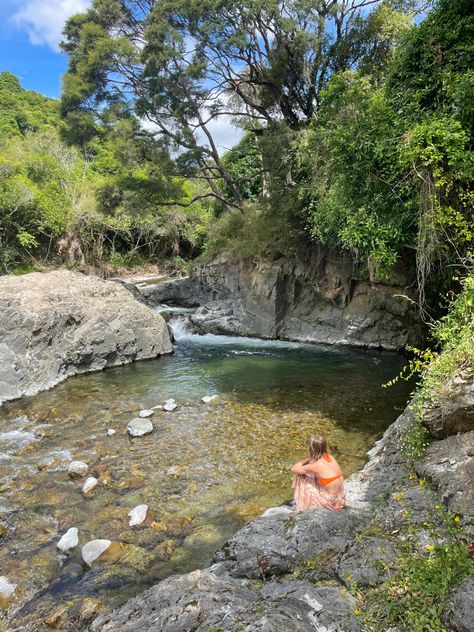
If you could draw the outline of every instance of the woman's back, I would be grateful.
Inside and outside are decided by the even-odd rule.
[[[340,494],[343,490],[343,477],[341,469],[336,460],[330,455],[325,453],[316,461],[308,463],[308,469],[314,472],[316,478],[316,482],[323,486],[328,493],[335,494]]]

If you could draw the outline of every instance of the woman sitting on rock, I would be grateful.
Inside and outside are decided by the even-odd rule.
[[[343,509],[345,505],[344,488],[342,471],[334,458],[329,453],[329,448],[326,439],[319,435],[313,435],[309,441],[309,453],[310,457],[296,463],[291,469],[294,475],[293,485],[295,502],[297,511],[313,508],[323,508],[338,511]]]

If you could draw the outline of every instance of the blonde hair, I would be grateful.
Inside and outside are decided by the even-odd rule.
[[[324,453],[329,453],[329,448],[327,440],[323,436],[319,435],[314,435],[309,438],[308,447],[311,460],[316,461],[321,458]]]

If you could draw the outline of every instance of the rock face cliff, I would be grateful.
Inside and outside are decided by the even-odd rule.
[[[142,293],[154,303],[172,303],[185,306],[200,306],[190,320],[199,332],[255,336],[316,343],[343,344],[375,348],[396,349],[419,342],[421,332],[418,316],[407,290],[412,281],[409,272],[400,268],[391,279],[370,279],[370,274],[350,257],[320,249],[300,261],[281,259],[273,262],[261,261],[254,264],[219,258],[207,264],[195,267],[189,277],[143,288]]]
[[[397,572],[400,556],[406,555],[407,542],[411,542],[416,555],[429,558],[431,547],[455,537],[462,546],[467,546],[474,531],[474,492],[472,488],[474,461],[474,428],[465,426],[465,432],[433,442],[410,473],[401,445],[406,431],[412,422],[414,412],[408,408],[369,453],[369,460],[364,469],[346,481],[347,508],[340,512],[316,509],[295,514],[289,506],[273,508],[245,526],[217,552],[209,568],[164,580],[112,612],[98,617],[92,622],[90,630],[104,632],[143,630],[158,630],[162,632],[254,631],[305,632],[354,632],[366,629],[358,612],[363,607],[358,599],[362,593],[390,581]],[[474,578],[468,576],[440,600],[444,608],[443,621],[446,629],[458,632],[472,632],[474,616]],[[445,410],[445,429],[450,427],[449,420],[458,420],[457,400],[462,408],[474,404],[472,379],[456,389],[456,396],[439,403],[438,411]],[[464,525],[457,536],[452,535],[453,515]],[[401,632],[402,628],[391,626],[383,629]],[[442,505],[448,512],[443,516]]]
[[[63,270],[46,273],[34,273],[21,276],[0,276],[0,402],[48,389],[71,375],[94,371],[172,352],[172,347],[167,327],[162,317],[142,302],[120,284]]]

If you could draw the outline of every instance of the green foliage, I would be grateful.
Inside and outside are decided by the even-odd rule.
[[[417,374],[420,380],[412,407],[412,419],[401,438],[404,453],[411,465],[420,458],[430,441],[429,433],[423,423],[424,416],[430,408],[452,392],[453,378],[468,379],[474,374],[474,275],[470,274],[462,281],[462,291],[453,299],[448,313],[435,324],[432,334],[434,341],[441,346],[441,353],[429,350],[410,349],[415,355],[399,376],[406,380]],[[392,384],[399,378],[395,378],[385,386]]]
[[[416,212],[415,193],[399,166],[398,141],[401,125],[382,91],[373,87],[370,78],[350,72],[335,76],[324,93],[320,110],[302,144],[303,183],[300,189],[300,197],[308,218],[308,227],[314,240],[327,244],[339,243],[363,258],[370,260],[381,273],[388,273],[403,246],[413,240],[413,216]]]
[[[453,377],[470,377],[474,371],[474,274],[470,273],[462,282],[461,292],[453,300],[447,315],[439,320],[433,331],[433,337],[442,345],[442,353],[434,357],[424,373],[421,392],[424,398],[429,402],[448,394],[452,386]]]
[[[297,229],[288,222],[286,217],[279,215],[275,216],[256,206],[247,206],[244,213],[236,211],[224,214],[210,227],[207,241],[203,257],[209,259],[224,252],[239,260],[245,260],[257,258],[266,258],[273,259],[283,256],[295,256],[298,248],[300,235]]]
[[[136,115],[154,123],[170,149],[179,150],[175,165],[179,174],[207,179],[210,192],[224,207],[243,207],[246,201],[256,199],[255,186],[246,187],[238,172],[248,169],[241,157],[233,156],[236,178],[219,155],[211,127],[221,116],[234,116],[243,126],[266,130],[275,127],[297,130],[309,122],[319,106],[320,95],[332,74],[349,68],[360,67],[380,74],[394,46],[408,27],[412,14],[402,1],[386,0],[372,12],[373,0],[359,0],[356,4],[347,2],[312,2],[291,0],[283,4],[277,0],[243,0],[237,3],[226,0],[167,0],[144,4],[136,0],[93,0],[87,12],[71,17],[66,26],[63,48],[69,55],[68,71],[65,75],[61,111],[68,124],[68,137],[75,143],[88,143],[105,107],[121,101],[130,105]],[[250,163],[256,157],[249,143]],[[263,158],[264,171],[271,173]]]
[[[21,86],[18,78],[8,72],[0,72],[0,147],[9,136],[22,136],[29,132],[48,129],[57,128],[60,123],[58,102],[47,98],[33,91],[26,91]]]
[[[446,628],[441,620],[449,590],[463,579],[473,574],[473,563],[466,546],[465,542],[450,542],[445,544],[436,544],[429,555],[421,555],[414,545],[406,546],[404,553],[400,556],[397,571],[391,580],[378,589],[374,589],[368,597],[367,610],[362,615],[367,630],[381,632],[394,623],[411,632],[446,632]]]
[[[254,133],[247,131],[239,142],[232,148],[226,152],[223,158],[223,163],[233,178],[240,192],[243,199],[247,202],[255,203],[261,199],[263,186],[262,169],[262,157],[258,142]],[[222,185],[224,194],[228,197],[232,197],[232,191],[228,189],[225,184]]]
[[[133,266],[148,259],[160,260],[170,256],[175,258],[195,256],[202,249],[211,210],[207,199],[188,205],[192,197],[206,194],[206,189],[198,182],[169,177],[169,154],[143,130],[137,135],[138,124],[124,104],[118,103],[103,113],[103,122],[89,142],[84,156],[78,149],[67,147],[58,135],[62,132],[57,111],[58,104],[54,102],[55,118],[40,131],[20,134],[13,129],[0,146],[0,272],[11,271],[28,262],[38,265],[57,256],[70,265],[96,264],[109,260],[115,265]],[[31,94],[23,90],[17,80],[3,72],[0,84],[15,95],[17,109],[22,112],[31,102]],[[45,107],[45,116],[50,112],[51,101],[36,94],[34,101]],[[172,203],[169,199],[179,201],[183,206]],[[37,115],[38,123],[45,118]]]
[[[474,178],[472,111],[472,69],[474,57],[473,39],[465,36],[473,30],[473,17],[463,0],[441,1],[421,24],[411,29],[406,41],[395,52],[389,66],[389,80],[381,84],[376,73],[347,72],[334,75],[322,93],[320,107],[301,143],[300,198],[310,234],[315,241],[339,245],[352,251],[357,257],[368,260],[369,267],[384,275],[388,274],[396,261],[409,250],[415,252],[420,306],[425,307],[425,284],[449,284],[451,267],[472,256],[474,227],[472,182]]]
[[[474,17],[471,0],[438,0],[433,11],[420,24],[409,33],[404,44],[398,50],[390,70],[387,87],[396,108],[404,116],[425,118],[425,112],[442,111],[446,114],[460,118],[462,123],[469,125],[472,121],[473,94],[472,72],[474,65]]]
[[[0,241],[2,254],[0,266],[8,270],[13,263],[29,253],[42,243],[47,247],[51,239],[58,238],[67,226],[69,215],[84,202],[84,191],[82,185],[83,171],[86,166],[76,151],[67,148],[62,145],[54,132],[49,131],[29,135],[19,139],[14,137],[5,142],[4,148],[0,152],[0,170],[3,176],[0,182]]]
[[[397,541],[399,552],[397,559],[388,570],[388,579],[381,584],[366,588],[351,582],[351,592],[357,597],[359,604],[354,613],[361,619],[365,630],[369,632],[383,632],[393,626],[411,632],[447,632],[442,620],[449,593],[453,587],[464,579],[474,574],[474,564],[467,544],[468,540],[462,526],[461,517],[457,514],[447,513],[438,502],[432,510],[432,522],[426,522],[422,525],[410,522],[409,510],[404,511],[406,524],[403,528],[403,535]],[[422,547],[421,528],[430,543]],[[394,496],[403,505],[403,492]],[[422,478],[419,482],[423,487],[425,482]]]

